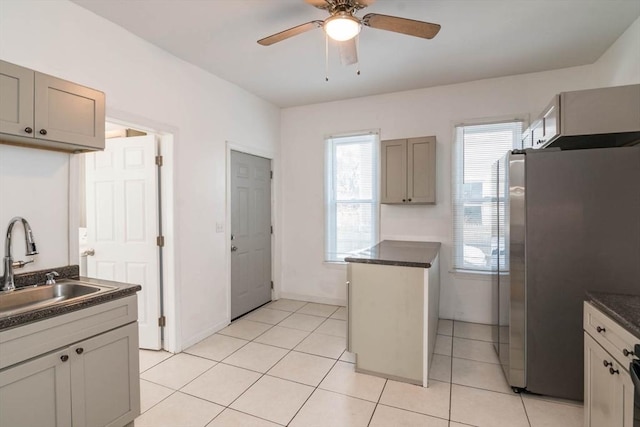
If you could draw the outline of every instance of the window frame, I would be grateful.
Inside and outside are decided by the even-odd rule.
[[[514,124],[512,145],[507,151],[522,148],[522,134],[526,127],[526,120],[520,117],[506,117],[487,120],[472,120],[461,123],[455,124],[453,128],[452,163],[451,209],[452,213],[452,257],[451,268],[453,273],[458,273],[476,275],[484,275],[493,273],[496,269],[490,264],[483,267],[475,267],[464,263],[464,248],[466,244],[464,236],[459,235],[464,232],[464,216],[465,206],[477,206],[481,209],[489,203],[492,211],[497,203],[505,203],[505,195],[501,196],[493,194],[489,197],[481,195],[476,197],[472,195],[465,197],[463,188],[464,182],[465,166],[464,162],[465,156],[464,136],[459,139],[459,129],[469,127]],[[519,129],[515,127],[519,124]],[[500,245],[498,241],[498,251]],[[498,159],[502,158],[501,154]]]
[[[329,135],[324,138],[325,149],[324,188],[324,250],[323,259],[325,263],[338,264],[344,264],[344,258],[347,254],[337,254],[337,207],[340,203],[359,204],[370,204],[372,212],[372,237],[371,246],[377,244],[379,237],[380,221],[380,134],[377,130],[366,131]],[[372,137],[372,184],[372,199],[337,199],[335,167],[337,162],[336,157],[336,149],[338,145],[362,144],[362,141],[338,141],[342,139],[359,138]]]

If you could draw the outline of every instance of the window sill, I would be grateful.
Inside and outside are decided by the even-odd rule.
[[[485,280],[495,275],[497,272],[493,271],[479,270],[466,270],[459,269],[455,270],[450,270],[449,273],[455,277],[465,279],[470,279]],[[498,274],[505,277],[510,272],[502,272]]]
[[[344,261],[332,261],[324,260],[323,263],[323,265],[330,266],[346,266],[348,263]]]

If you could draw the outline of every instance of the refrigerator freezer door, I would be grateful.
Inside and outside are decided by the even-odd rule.
[[[526,227],[525,196],[526,191],[525,182],[525,154],[509,154],[507,165],[509,200],[505,219],[508,226],[506,237],[509,241],[508,245],[509,263],[509,274],[505,277],[501,276],[500,281],[509,285],[509,346],[507,375],[509,382],[512,387],[524,388],[527,383],[526,360],[526,315],[525,234]]]
[[[526,155],[526,384],[528,391],[569,399],[581,400],[583,396],[583,379],[582,304],[587,290],[620,293],[637,294],[640,277],[640,157],[640,147],[630,147],[554,152],[537,151]],[[515,268],[512,264],[512,281]],[[510,250],[517,253],[518,247]],[[512,292],[518,290],[512,285]]]

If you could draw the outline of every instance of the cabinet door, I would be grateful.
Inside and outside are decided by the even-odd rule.
[[[390,204],[397,203],[403,203],[406,201],[407,185],[407,140],[394,140],[382,141],[381,148],[381,203],[386,203]]]
[[[609,354],[585,332],[584,337],[585,391],[584,401],[585,413],[585,427],[592,427],[606,426],[613,427],[626,427],[623,416],[625,395],[622,376],[629,377],[628,373],[622,369]],[[612,368],[619,372],[613,374],[608,370]]]
[[[69,348],[72,356],[71,365],[72,413],[74,427],[112,426],[119,427],[135,419],[140,414],[139,387],[138,330],[137,322],[128,325],[81,342]]]
[[[538,120],[531,125],[531,127],[533,148],[539,148],[545,143],[544,136],[544,129],[542,120]]]
[[[555,137],[559,132],[559,96],[555,96],[553,100],[547,107],[544,111],[542,116],[543,132],[543,138],[546,143]]]
[[[51,353],[14,366],[0,372],[0,426],[23,427],[54,427],[69,427],[71,423],[71,401],[69,352],[65,350]]]
[[[522,147],[523,149],[532,148],[533,146],[533,136],[531,128],[528,128],[522,135]]]
[[[33,137],[34,119],[34,71],[0,60],[0,133],[5,133],[13,135],[28,137]]]
[[[105,102],[104,93],[51,76],[35,72],[35,130],[38,138],[52,141],[61,142],[97,149],[104,149],[105,143]]]
[[[407,159],[408,163],[407,178],[407,202],[414,203],[435,203],[436,156],[436,138],[433,136],[431,137],[412,138],[407,141]]]

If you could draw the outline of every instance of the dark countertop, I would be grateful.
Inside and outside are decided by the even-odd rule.
[[[435,242],[401,241],[393,240],[385,240],[370,248],[345,258],[345,262],[411,267],[424,268],[430,268],[440,249],[441,243]]]
[[[594,305],[635,336],[640,339],[640,295],[631,295],[615,294],[599,292],[586,292],[587,297]]]
[[[101,293],[77,300],[71,300],[60,303],[53,306],[44,307],[30,311],[6,316],[0,315],[0,331],[57,316],[135,294],[143,288],[139,285],[135,285],[83,277],[79,277],[79,270],[77,266],[69,266],[56,269],[49,269],[31,273],[27,273],[16,277],[15,280],[16,284],[19,288],[15,291],[10,292],[19,292],[20,287],[43,283],[41,281],[45,273],[54,270],[60,273],[60,277],[56,279],[59,282],[69,279],[76,280],[95,285],[106,285],[114,288]]]

